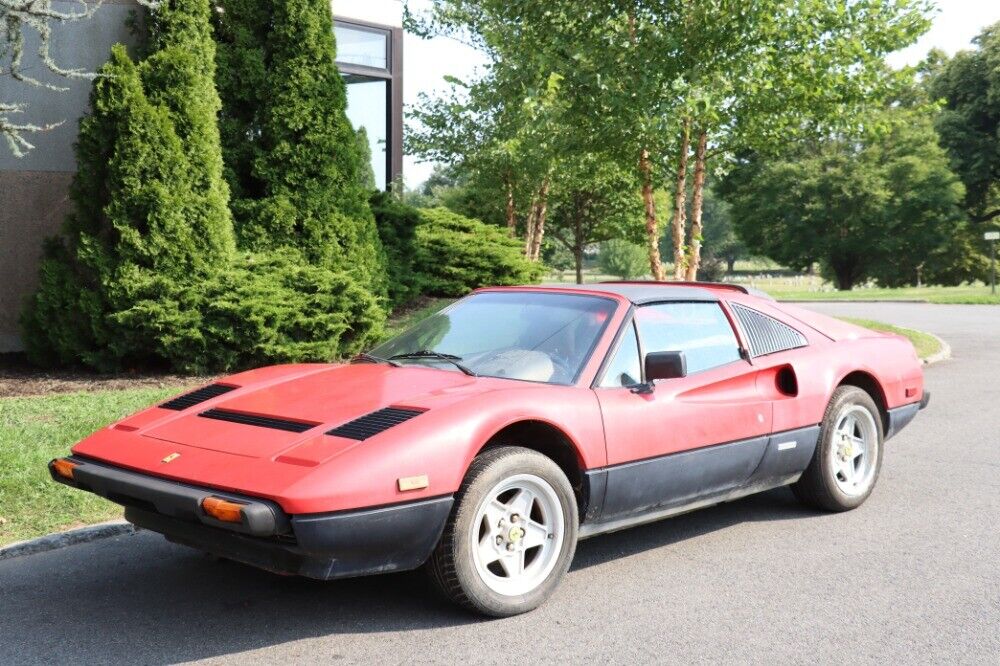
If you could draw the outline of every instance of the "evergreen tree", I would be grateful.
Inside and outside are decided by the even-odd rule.
[[[346,86],[334,64],[335,47],[330,3],[326,0],[283,0],[265,5],[254,0],[220,0],[221,12],[216,13],[216,34],[220,51],[218,86],[223,101],[222,124],[226,171],[235,195],[233,206],[240,246],[256,251],[279,247],[297,247],[316,265],[349,269],[367,281],[377,294],[385,294],[385,261],[364,186],[366,165],[359,150],[357,137],[346,116]]]
[[[162,365],[185,371],[212,371],[276,361],[330,360],[359,350],[380,336],[385,313],[367,285],[346,272],[312,265],[294,247],[260,253],[236,252],[216,116],[221,106],[215,87],[215,46],[211,33],[209,0],[163,0],[151,17],[147,57],[138,65],[117,45],[91,93],[91,114],[82,121],[76,150],[78,169],[70,192],[74,205],[61,237],[49,241],[42,264],[39,290],[22,317],[30,356],[38,363],[84,364],[103,370]],[[344,144],[353,150],[356,136],[350,131]]]
[[[214,88],[214,47],[208,25],[209,6],[202,0],[175,0],[161,5],[150,21],[154,54],[137,66],[121,46],[116,46],[96,82],[90,98],[92,113],[82,121],[76,149],[78,168],[70,193],[75,207],[65,223],[63,236],[48,243],[42,265],[39,291],[23,316],[29,353],[37,362],[83,363],[105,369],[162,361],[146,327],[156,327],[157,317],[150,317],[142,328],[128,322],[128,312],[144,301],[159,303],[158,311],[177,328],[157,334],[181,337],[198,335],[198,317],[169,311],[177,302],[165,296],[183,283],[205,279],[215,268],[233,260],[234,242],[215,117],[220,104]]]

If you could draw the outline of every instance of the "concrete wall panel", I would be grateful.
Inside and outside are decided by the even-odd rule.
[[[0,171],[0,277],[0,353],[22,349],[19,333],[18,318],[26,298],[34,292],[37,282],[38,265],[44,239],[58,232],[69,209],[68,189],[73,174],[41,171]]]

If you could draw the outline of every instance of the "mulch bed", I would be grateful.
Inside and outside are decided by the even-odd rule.
[[[85,391],[117,390],[143,388],[160,388],[211,381],[214,377],[200,377],[163,373],[139,373],[101,374],[79,370],[52,370],[40,369],[29,364],[22,354],[0,354],[0,398],[44,395]]]

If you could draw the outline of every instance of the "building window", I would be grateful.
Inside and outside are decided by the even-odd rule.
[[[375,184],[378,189],[385,189],[387,184],[388,106],[388,96],[389,84],[387,80],[348,74],[344,77],[347,84],[347,115],[354,129],[364,128],[369,144],[372,160],[371,164],[375,179]]]
[[[347,117],[355,129],[364,129],[370,146],[376,188],[384,190],[401,172],[402,150],[401,144],[402,134],[402,67],[399,61],[401,46],[401,30],[340,20],[335,20],[335,35],[337,43],[337,64],[347,86]]]
[[[387,70],[389,69],[389,35],[388,31],[361,28],[339,24],[335,24],[335,35],[337,46],[337,62]]]

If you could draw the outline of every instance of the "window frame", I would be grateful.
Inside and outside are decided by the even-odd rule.
[[[353,19],[343,19],[333,15],[333,28],[339,27],[382,35],[386,36],[386,68],[372,67],[334,60],[336,66],[347,86],[346,75],[358,76],[386,81],[386,172],[386,190],[391,190],[394,182],[402,176],[403,160],[403,28],[367,23]]]
[[[641,383],[646,383],[645,365],[646,345],[636,318],[639,308],[677,304],[704,304],[718,307],[733,334],[739,357],[729,362],[687,374],[686,377],[694,376],[729,366],[738,362],[752,364],[742,333],[727,306],[722,300],[705,300],[697,299],[685,300],[669,299],[671,300],[651,301],[631,306],[599,369],[591,386],[592,389],[611,390],[630,389],[635,387],[601,387],[603,380],[621,346],[625,333],[630,325],[634,328],[638,345]]]
[[[605,390],[612,390],[624,388],[630,388],[641,385],[645,380],[644,356],[642,343],[638,328],[633,316],[635,310],[634,305],[626,315],[622,325],[609,347],[610,351],[605,357],[595,377],[591,388]],[[631,386],[604,386],[603,383],[624,343],[630,327],[634,333],[639,357],[639,382]]]

